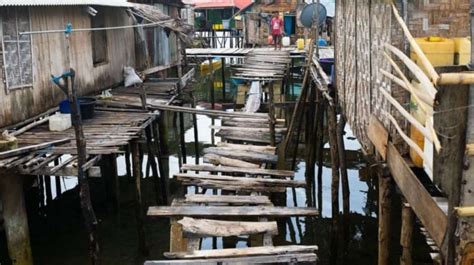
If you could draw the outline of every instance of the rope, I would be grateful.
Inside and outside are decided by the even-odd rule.
[[[71,34],[69,33],[80,32],[86,32],[110,30],[116,30],[134,28],[138,28],[142,27],[144,28],[157,26],[174,21],[174,19],[169,19],[171,20],[168,20],[157,22],[146,24],[129,25],[125,26],[108,27],[96,28],[87,28],[73,29],[71,24],[69,23],[66,27],[66,29],[40,31],[20,32],[19,34],[20,36],[25,35],[48,34],[61,33]]]

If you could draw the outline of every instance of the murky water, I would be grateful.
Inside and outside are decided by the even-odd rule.
[[[323,167],[322,206],[321,216],[317,218],[291,218],[290,222],[286,222],[286,233],[275,240],[276,244],[315,244],[319,246],[320,264],[352,264],[357,265],[376,264],[377,256],[377,185],[376,180],[367,176],[365,165],[360,152],[360,147],[348,128],[345,138],[349,168],[350,198],[351,212],[348,219],[341,219],[339,230],[344,232],[337,238],[332,238],[331,229],[331,173],[330,164]],[[68,264],[75,265],[89,264],[87,237],[81,215],[77,190],[77,180],[73,178],[62,178],[61,183],[62,189],[67,191],[56,197],[54,178],[52,188],[54,200],[50,205],[40,208],[43,200],[37,188],[31,189],[27,195],[28,212],[33,252],[35,264],[60,265]],[[142,264],[145,258],[138,255],[134,211],[133,182],[125,177],[120,177],[120,193],[121,199],[120,210],[118,214],[110,210],[105,200],[104,185],[102,179],[91,179],[91,185],[95,210],[100,221],[99,234],[102,264],[108,265],[123,264]],[[146,219],[145,225],[147,242],[150,252],[149,260],[161,258],[162,252],[169,250],[169,222],[165,219]],[[164,160],[169,166],[170,176],[178,172],[178,137],[172,121],[173,117],[169,117],[169,136],[170,156]],[[212,139],[211,119],[205,116],[198,115],[199,143],[200,151],[214,142],[218,142],[219,138]],[[397,265],[400,251],[399,244],[399,201],[395,199],[392,263]],[[187,151],[187,160],[190,164],[195,162],[194,135],[190,115],[185,115]],[[429,263],[427,248],[421,236],[415,232],[414,251],[414,259],[419,263]],[[145,206],[156,205],[152,179],[146,178],[143,182],[143,196]],[[0,264],[9,264],[5,240],[1,240],[0,251]],[[306,194],[304,189],[296,189],[296,199],[298,206],[306,206]],[[305,162],[301,159],[297,164],[296,180],[304,180]],[[125,176],[125,163],[123,155],[118,161],[119,175]],[[293,193],[288,189],[287,196],[287,206],[293,206]],[[213,244],[211,239],[205,239],[202,246],[207,249],[212,248]],[[171,179],[171,191],[175,192],[180,185]],[[207,98],[205,91],[198,91],[199,99]],[[236,246],[243,247],[247,245],[247,241],[239,241]],[[220,239],[216,242],[218,247],[222,247],[225,243]],[[220,120],[215,120],[216,125],[220,125]],[[146,164],[145,155],[144,168]]]

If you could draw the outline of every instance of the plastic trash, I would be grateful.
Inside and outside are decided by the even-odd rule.
[[[142,84],[143,82],[137,74],[134,68],[133,67],[125,66],[124,69],[124,83],[125,87],[128,87],[136,85]]]

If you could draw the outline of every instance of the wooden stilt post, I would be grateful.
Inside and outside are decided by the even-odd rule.
[[[126,148],[125,152],[125,156],[126,172],[127,179],[130,181],[132,181],[133,178],[131,170],[131,162],[130,160],[131,156],[130,145],[127,145]]]
[[[150,124],[145,130],[148,150],[148,160],[150,164],[153,173],[153,177],[155,194],[155,198],[156,204],[160,204],[160,182],[157,163],[156,162],[156,151],[155,146],[153,143],[153,139],[152,128]]]
[[[319,114],[319,122],[320,124],[318,128],[318,132],[317,153],[318,164],[317,181],[317,187],[318,185],[317,192],[317,197],[318,209],[321,213],[323,209],[323,191],[322,187],[323,183],[322,179],[323,169],[323,159],[324,153],[323,155],[324,147],[324,119],[325,115],[324,102],[323,100],[320,104],[321,104],[321,111]]]
[[[223,98],[222,102],[225,102],[226,100],[226,81],[225,70],[226,60],[225,58],[221,58],[221,62],[222,66],[221,70],[222,76],[222,94]]]
[[[269,110],[268,114],[269,114],[270,137],[270,142],[271,146],[276,146],[275,126],[276,122],[275,117],[274,98],[274,89],[273,82],[270,82],[269,85]]]
[[[400,244],[402,247],[403,253],[402,251],[402,256],[400,260],[400,265],[412,265],[413,263],[411,254],[413,243],[412,244],[413,231],[415,223],[415,217],[413,211],[408,203],[402,201],[402,222],[401,229]]]
[[[341,176],[342,191],[343,197],[343,209],[344,217],[347,218],[350,212],[350,189],[348,179],[348,175],[346,163],[346,159],[344,139],[344,131],[346,123],[345,117],[342,115],[340,115],[340,120],[338,124],[337,133],[338,142],[339,164]]]
[[[42,177],[44,178],[44,183],[46,198],[46,203],[49,207],[51,205],[52,201],[52,194],[51,177],[46,175]]]
[[[83,130],[82,121],[79,108],[79,104],[76,86],[75,85],[75,71],[70,68],[68,72],[59,77],[53,77],[54,83],[67,95],[71,108],[71,118],[74,129],[76,140],[76,144],[78,156],[78,164],[77,169],[78,173],[79,191],[80,202],[82,213],[87,231],[88,231],[90,256],[92,264],[98,264],[99,260],[99,245],[97,235],[97,227],[98,223],[92,204],[90,194],[90,189],[86,172],[84,171],[83,166],[87,161],[87,156],[86,141]],[[69,34],[66,34],[66,50],[68,65],[70,65],[69,59]],[[62,79],[65,83],[60,83]]]
[[[0,175],[0,192],[3,209],[3,214],[4,226],[7,242],[9,255],[13,265],[32,265],[33,261],[30,243],[28,220],[25,205],[23,186],[24,176],[15,175],[11,172],[5,172]]]
[[[133,168],[133,172],[135,180],[135,210],[136,222],[138,238],[139,251],[144,255],[148,255],[148,250],[146,245],[144,229],[143,224],[142,196],[141,195],[141,185],[142,173],[140,165],[139,152],[139,144],[136,139],[132,141],[131,146],[132,160]]]
[[[315,169],[315,165],[312,157],[314,145],[313,144],[313,139],[315,138],[313,134],[313,125],[315,113],[315,106],[314,102],[316,97],[315,93],[316,89],[312,83],[310,85],[307,102],[308,106],[306,113],[305,132],[305,143],[306,147],[305,160],[306,164],[305,175],[305,179],[307,184],[306,193],[306,198],[308,207],[313,207],[313,184]]]
[[[164,166],[164,162],[161,149],[161,139],[160,135],[158,122],[156,120],[151,124],[154,137],[154,139],[155,149],[157,153],[158,165],[160,176],[160,184],[162,195],[162,200],[164,205],[168,205],[168,183],[167,174],[165,171]]]
[[[379,207],[378,220],[379,224],[378,233],[378,265],[388,265],[389,263],[391,227],[391,201],[392,203],[391,193],[392,179],[388,176],[381,173],[378,178],[379,184],[378,183],[379,191]]]
[[[337,248],[339,233],[339,189],[340,185],[339,174],[339,160],[337,140],[337,119],[335,107],[331,104],[327,104],[328,106],[327,110],[328,130],[330,150],[331,157],[332,175],[331,193],[332,207],[332,245],[331,249],[337,253],[333,253],[333,258],[338,258]],[[332,261],[334,264],[335,260]]]

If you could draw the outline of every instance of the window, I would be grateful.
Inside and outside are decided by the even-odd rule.
[[[96,65],[102,64],[108,62],[107,46],[108,48],[107,41],[107,30],[99,30],[97,31],[92,31],[91,37],[92,39],[92,48],[93,64]],[[106,26],[105,17],[106,19],[105,12],[105,8],[94,7],[98,12],[95,16],[91,17],[91,24],[92,28],[105,28]]]
[[[13,89],[25,87],[31,87],[33,82],[32,53],[31,35],[24,35],[20,36],[19,33],[30,31],[30,22],[29,11],[27,7],[19,7],[17,8],[2,8],[1,14],[2,28],[2,47],[5,76],[4,76],[7,89]]]

